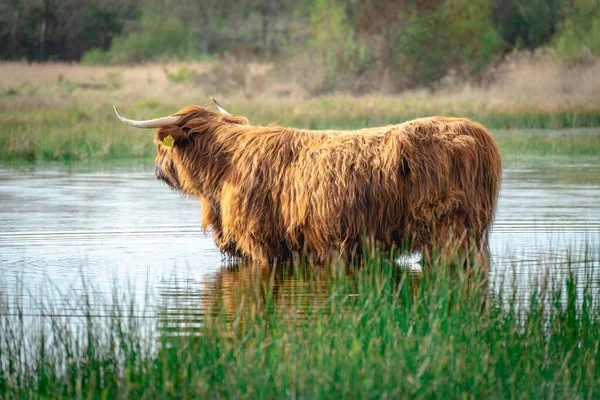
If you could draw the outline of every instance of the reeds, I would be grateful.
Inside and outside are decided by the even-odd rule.
[[[526,299],[518,299],[516,293],[493,291],[484,303],[485,293],[472,284],[477,277],[439,265],[430,273],[414,276],[388,261],[387,255],[375,252],[356,266],[310,267],[302,264],[261,272],[245,265],[247,278],[216,285],[218,302],[183,306],[161,304],[155,319],[141,319],[135,302],[127,302],[117,296],[106,303],[102,314],[85,299],[81,320],[44,313],[31,328],[17,300],[3,298],[0,319],[0,393],[7,398],[282,398],[374,398],[391,397],[432,398],[597,398],[600,394],[600,308],[597,296],[597,250],[590,250],[582,264],[588,274],[567,273],[566,282],[546,279],[545,284],[533,288]]]

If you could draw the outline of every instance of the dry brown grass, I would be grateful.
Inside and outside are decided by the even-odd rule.
[[[228,60],[219,65],[215,62],[193,63],[159,63],[131,66],[91,66],[61,63],[31,64],[23,63],[0,63],[0,90],[30,94],[25,96],[3,96],[0,107],[34,109],[45,105],[83,105],[101,102],[125,104],[146,99],[158,99],[162,102],[180,107],[189,104],[204,104],[209,95],[220,97],[225,104],[247,106],[248,101],[257,102],[263,106],[289,109],[292,114],[320,112],[313,105],[314,99],[295,81],[293,76],[275,80],[271,64],[244,63]],[[433,92],[425,89],[393,95],[370,94],[356,97],[341,92],[324,97],[333,108],[343,108],[345,112],[350,108],[372,109],[376,113],[401,108],[403,114],[426,115],[433,113],[486,113],[557,112],[574,110],[585,112],[600,110],[600,59],[591,60],[584,65],[567,65],[547,55],[528,55],[513,56],[489,71],[486,78],[488,85],[446,83],[442,88]],[[183,68],[189,72],[189,77],[179,83],[169,79],[165,71],[175,74]],[[329,107],[327,113],[336,112]]]
[[[513,54],[488,72],[487,80],[491,83],[485,87],[469,85],[454,89],[453,95],[460,99],[469,99],[487,104],[490,109],[495,109],[499,108],[508,111],[535,108],[549,112],[567,109],[598,110],[600,103],[600,59],[591,60],[585,64],[570,64],[557,60],[550,55],[541,53],[535,54]]]
[[[168,81],[163,69],[171,69],[180,66],[180,63],[166,64],[150,64],[127,66],[93,66],[74,63],[55,63],[51,62],[45,63],[5,62],[0,64],[0,85],[4,87],[13,87],[28,84],[39,86],[56,84],[61,79],[66,79],[73,82],[84,83],[104,81],[111,74],[120,74],[124,85],[134,87],[147,86],[149,82],[165,85]],[[206,64],[199,64],[196,66],[207,68]]]

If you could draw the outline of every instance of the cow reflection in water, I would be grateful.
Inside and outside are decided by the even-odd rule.
[[[351,290],[355,286],[357,269],[340,264],[336,267],[311,265],[295,266],[288,264],[268,265],[250,262],[230,262],[205,281],[196,285],[176,280],[165,282],[160,291],[162,307],[160,332],[162,336],[193,335],[200,333],[200,328],[217,320],[223,322],[228,335],[233,335],[243,328],[244,317],[265,312],[279,312],[287,323],[292,323],[302,321],[321,311],[327,312],[329,301],[335,301],[350,304],[358,299],[358,292]],[[408,257],[398,261],[408,273],[409,285],[413,293],[419,286],[421,273],[418,269],[418,259]],[[403,274],[398,274],[398,284]]]
[[[245,315],[259,313],[273,307],[292,323],[296,320],[306,319],[311,313],[318,311],[318,307],[324,303],[330,293],[331,273],[326,268],[304,267],[294,267],[289,264],[270,265],[248,262],[231,262],[214,275],[195,287],[188,282],[183,285],[181,281],[170,281],[160,289],[162,308],[161,335],[186,334],[197,332],[200,327],[217,319],[224,320],[233,335],[234,325],[241,327]]]

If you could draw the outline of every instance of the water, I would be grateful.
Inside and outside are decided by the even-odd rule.
[[[92,171],[28,168],[0,169],[0,293],[17,299],[27,314],[40,314],[40,301],[51,298],[54,309],[44,311],[67,316],[83,315],[87,306],[72,295],[92,291],[96,315],[102,315],[101,302],[115,295],[132,294],[142,303],[148,306],[147,315],[154,315],[157,298],[162,304],[162,317],[168,327],[170,316],[179,314],[178,308],[188,305],[199,311],[198,321],[212,300],[218,298],[230,308],[235,301],[235,288],[243,282],[270,279],[270,269],[258,266],[231,266],[214,246],[211,234],[200,231],[200,205],[195,199],[179,197],[153,178],[153,165],[135,168],[109,168]],[[593,252],[587,255],[600,270],[598,243],[600,236],[600,165],[559,165],[548,163],[541,165],[510,165],[505,169],[496,220],[491,239],[493,263],[492,284],[497,288],[507,275],[525,286],[548,270],[564,271],[569,248],[574,251],[573,259],[581,258],[585,243],[592,244]],[[279,270],[274,278],[277,291],[309,297],[325,291]]]
[[[531,283],[549,273],[555,277],[565,277],[567,270],[567,260],[571,263],[570,267],[581,277],[584,272],[583,262],[593,266],[596,272],[600,272],[600,165],[582,165],[545,163],[532,166],[511,165],[503,171],[503,179],[496,218],[491,237],[491,248],[494,264],[492,275],[496,287],[501,285],[500,280],[516,280],[517,285],[524,289]]]

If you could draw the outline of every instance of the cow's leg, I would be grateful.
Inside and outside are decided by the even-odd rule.
[[[422,255],[421,263],[424,273],[435,273],[434,269],[447,268],[450,279],[456,279],[457,268],[464,271],[469,295],[480,293],[484,308],[488,294],[490,257],[486,233],[476,234],[471,233],[460,224],[446,225],[438,223],[431,229],[414,230],[412,234],[415,239],[416,248]],[[428,232],[430,234],[429,238],[425,237]]]
[[[480,292],[482,300],[482,310],[487,310],[487,299],[489,295],[489,276],[491,263],[491,259],[488,240],[487,233],[483,233],[476,238],[475,243],[475,272],[473,282],[476,286],[474,289]]]

